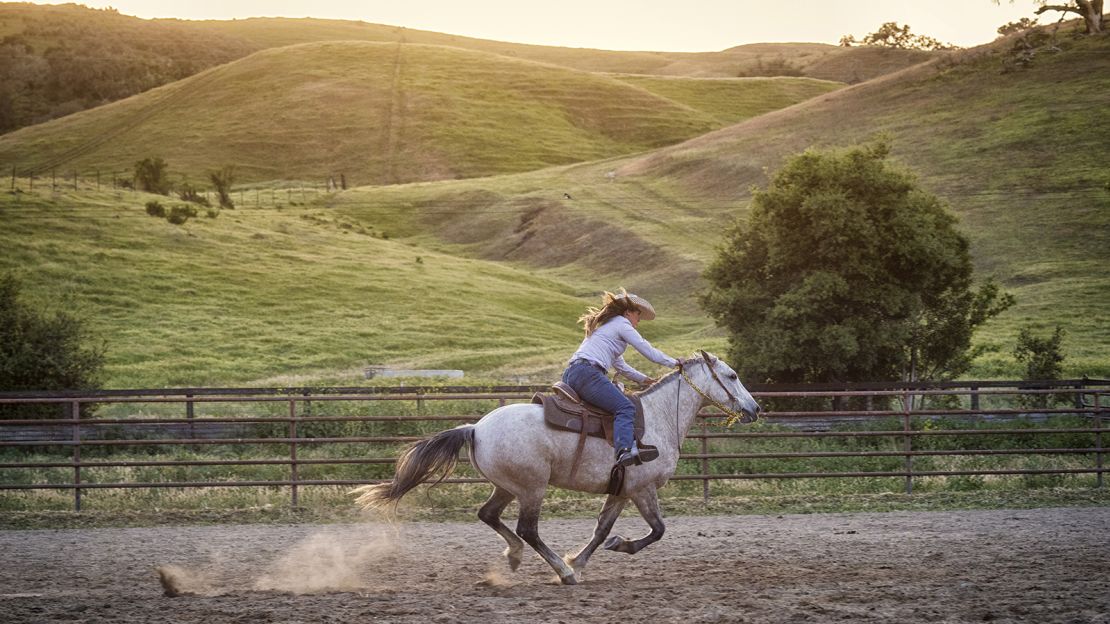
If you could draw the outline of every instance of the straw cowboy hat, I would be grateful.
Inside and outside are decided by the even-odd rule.
[[[656,317],[656,313],[652,305],[647,300],[632,293],[625,293],[623,296],[638,308],[641,314],[641,320],[648,321],[652,320]]]

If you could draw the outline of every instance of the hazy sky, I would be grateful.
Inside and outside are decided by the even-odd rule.
[[[715,51],[746,43],[773,42],[810,42],[836,44],[846,33],[861,38],[889,20],[911,26],[911,32],[966,47],[993,41],[998,26],[1025,17],[1033,17],[1033,0],[1003,0],[998,6],[990,0],[795,0],[788,3],[769,0],[232,0],[112,0],[108,2],[76,1],[96,9],[111,6],[126,14],[147,18],[226,19],[265,16],[308,17],[355,20],[510,42],[620,50],[685,51]],[[1055,19],[1049,13],[1041,23]]]

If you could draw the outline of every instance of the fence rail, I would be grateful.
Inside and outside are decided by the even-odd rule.
[[[305,478],[300,468],[318,466],[380,466],[394,463],[398,445],[421,439],[423,434],[337,435],[326,427],[348,424],[426,427],[477,421],[484,405],[527,401],[540,386],[471,387],[331,388],[129,390],[80,394],[64,393],[0,394],[0,408],[54,405],[65,410],[64,417],[0,419],[0,491],[73,490],[74,509],[80,511],[84,493],[103,489],[249,487],[289,488],[291,505],[298,506],[300,487],[345,486],[379,483],[385,479]],[[708,499],[712,481],[850,478],[901,478],[906,492],[912,494],[915,480],[933,477],[1039,475],[1094,475],[1094,487],[1103,487],[1107,403],[1110,381],[1071,380],[1051,382],[965,382],[961,384],[883,384],[838,386],[755,387],[753,395],[776,407],[764,415],[771,429],[724,429],[716,412],[704,411],[689,432],[680,463],[695,463],[698,471],[680,470],[673,481],[702,481],[702,495]],[[99,468],[183,468],[284,466],[286,477],[266,480],[234,477],[218,480],[89,481]],[[211,449],[229,447],[285,448],[280,457],[184,459],[168,458],[138,459],[86,458],[82,453],[127,447]],[[867,470],[803,470],[787,472],[754,468],[724,472],[714,466],[716,462],[818,459],[900,458],[899,467]],[[868,450],[783,450],[764,452],[735,452],[735,442],[781,439],[862,440],[889,437],[893,448]],[[955,456],[980,457],[1071,457],[1076,461],[1067,466],[937,469],[915,465],[915,460]],[[993,436],[1043,437],[1063,434],[1079,436],[1077,443],[1039,448],[968,448],[967,441]],[[416,415],[313,415],[313,406],[374,404],[393,407],[415,403]],[[247,409],[279,409],[280,415],[196,416],[197,407],[218,405]],[[371,456],[298,457],[307,448],[333,449],[352,444],[369,445]],[[985,429],[921,427],[937,422],[1016,421],[1021,426],[995,426]],[[25,470],[71,469],[70,479],[28,483]],[[69,454],[65,461],[19,461],[26,450]],[[920,448],[926,439],[961,439],[960,448]],[[435,405],[448,401],[469,405],[465,414],[436,413]],[[1077,416],[1067,426],[1047,426],[1052,416]],[[178,415],[147,416],[142,409],[179,409]],[[109,407],[118,414],[90,418],[89,409]],[[479,477],[454,477],[443,483],[482,483]],[[1039,399],[1046,407],[1030,408]],[[1046,406],[1051,399],[1063,406]],[[305,430],[314,425],[325,432]]]

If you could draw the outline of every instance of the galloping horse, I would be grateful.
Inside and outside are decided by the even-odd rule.
[[[598,518],[593,537],[575,556],[558,557],[540,538],[537,525],[547,485],[596,494],[606,493],[613,461],[613,449],[601,438],[587,438],[577,470],[572,466],[579,435],[546,427],[542,406],[535,404],[508,404],[489,413],[474,424],[443,431],[413,445],[399,457],[393,482],[356,488],[357,503],[367,508],[397,503],[405,493],[437,474],[444,478],[453,470],[461,447],[469,445],[472,464],[496,488],[477,515],[503,537],[509,546],[504,553],[512,570],[519,566],[525,541],[556,571],[563,584],[577,584],[577,573],[585,568],[589,558],[603,541],[605,549],[632,554],[661,538],[664,532],[657,492],[676,471],[681,444],[701,408],[712,403],[731,417],[750,423],[761,409],[728,365],[703,351],[640,394],[646,423],[642,443],[658,446],[659,456],[655,461],[627,468],[622,492],[609,495]],[[619,536],[608,537],[616,519],[630,500],[650,527],[650,534],[633,541]],[[515,534],[501,521],[500,514],[514,498],[518,501],[519,515]]]

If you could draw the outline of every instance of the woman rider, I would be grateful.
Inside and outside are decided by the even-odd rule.
[[[590,308],[577,320],[584,325],[585,338],[570,360],[562,378],[563,382],[571,386],[582,399],[614,414],[613,440],[616,451],[616,463],[622,466],[638,463],[640,452],[634,438],[635,406],[606,375],[611,366],[620,374],[634,382],[652,385],[656,380],[636,370],[625,362],[623,353],[629,344],[652,362],[669,367],[676,367],[681,362],[652,347],[636,330],[640,320],[652,320],[656,317],[654,309],[648,301],[622,289],[620,295],[604,292],[602,309]]]

